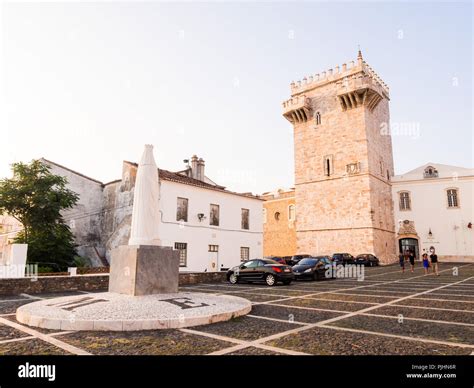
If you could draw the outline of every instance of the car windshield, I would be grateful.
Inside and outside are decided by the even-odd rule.
[[[343,255],[341,254],[334,254],[333,257],[334,259],[338,259],[343,257]]]
[[[314,265],[316,264],[318,260],[316,259],[303,259],[297,264],[302,265]]]

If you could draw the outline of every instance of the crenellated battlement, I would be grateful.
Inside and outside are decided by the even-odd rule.
[[[283,102],[283,114],[290,122],[295,123],[305,122],[309,120],[312,115],[311,100],[304,95],[298,95],[300,96],[295,96]]]
[[[354,76],[358,73],[362,73],[372,80],[384,93],[388,98],[389,94],[389,88],[377,73],[363,60],[360,50],[356,61],[351,61],[347,63],[343,63],[341,66],[337,66],[333,69],[329,69],[320,73],[304,77],[303,79],[296,82],[293,81],[290,85],[292,96],[298,95],[307,91],[326,84],[339,81],[345,78]]]

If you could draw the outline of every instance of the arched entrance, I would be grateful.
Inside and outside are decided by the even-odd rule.
[[[419,248],[418,239],[414,238],[400,238],[399,241],[399,251],[402,253],[406,251],[409,251],[414,253],[416,258],[419,259]]]
[[[414,253],[416,258],[418,259],[420,258],[419,253],[419,240],[418,235],[415,228],[414,222],[409,220],[399,221],[399,229],[397,239],[398,237],[399,251],[400,253],[404,253],[405,251],[409,251]]]

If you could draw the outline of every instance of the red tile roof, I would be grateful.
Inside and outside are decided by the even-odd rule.
[[[250,193],[239,193],[228,190],[226,190],[224,186],[217,185],[213,185],[187,176],[180,173],[170,171],[162,169],[158,169],[159,173],[159,178],[165,180],[189,185],[208,189],[241,196],[257,199],[262,199],[258,196],[253,195]],[[138,168],[138,164],[133,162],[125,161],[124,162]]]

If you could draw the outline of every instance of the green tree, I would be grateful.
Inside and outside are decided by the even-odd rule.
[[[73,262],[75,254],[74,238],[60,211],[72,208],[77,202],[79,198],[77,194],[66,187],[68,180],[64,177],[52,174],[49,166],[38,160],[34,160],[28,164],[15,162],[12,166],[13,178],[0,180],[0,213],[6,213],[13,217],[22,224],[23,230],[16,235],[15,242],[28,244],[28,263],[55,263],[61,271]]]

